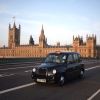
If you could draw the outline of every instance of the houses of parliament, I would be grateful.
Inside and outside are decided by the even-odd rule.
[[[88,57],[86,58],[90,57],[93,58],[100,57],[100,46],[97,46],[96,43],[96,35],[92,34],[91,36],[89,35],[86,36],[86,42],[84,42],[82,37],[78,36],[77,37],[73,36],[73,41],[72,45],[69,45],[61,46],[59,42],[55,46],[47,44],[47,38],[45,37],[43,25],[42,26],[40,33],[39,39],[39,43],[37,44],[35,44],[35,43],[32,36],[30,36],[29,43],[28,45],[21,45],[20,42],[20,35],[21,27],[20,25],[17,27],[15,22],[14,21],[12,28],[10,23],[8,29],[9,30],[8,33],[8,47],[2,46],[4,47],[0,47],[0,58],[8,58],[15,57],[13,58],[24,57],[45,57],[48,53],[53,52],[59,51],[68,52],[66,51],[75,52],[73,51],[80,53],[82,57]]]

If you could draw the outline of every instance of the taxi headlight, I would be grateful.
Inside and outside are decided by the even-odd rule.
[[[33,72],[37,71],[36,70],[36,68],[33,68]]]
[[[56,69],[53,69],[53,74],[56,74]]]

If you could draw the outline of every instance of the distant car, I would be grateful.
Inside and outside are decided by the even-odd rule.
[[[85,73],[84,64],[82,62],[81,58],[79,53],[73,52],[55,52],[53,53],[49,53],[44,62],[38,66],[34,67],[32,71],[32,75],[31,75],[35,82],[43,82],[45,83],[50,82],[54,82],[62,86],[68,78],[70,78],[74,76],[76,76],[80,78],[84,78],[84,71]]]

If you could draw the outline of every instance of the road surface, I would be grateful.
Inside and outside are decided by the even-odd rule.
[[[82,62],[86,63],[85,64],[85,68],[86,72],[85,75],[85,79],[83,80],[75,79],[68,82],[62,87],[57,86],[59,85],[53,84],[38,84],[34,83],[32,79],[31,78],[31,73],[32,69],[34,66],[38,66],[39,63],[38,62],[28,63],[16,63],[4,64],[0,64],[0,100],[100,100],[100,60],[86,60]]]

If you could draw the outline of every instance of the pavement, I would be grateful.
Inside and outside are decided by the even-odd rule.
[[[75,79],[71,80],[64,85],[63,87],[59,87],[58,85],[54,84],[38,84],[34,82],[33,81],[31,78],[31,72],[34,66],[38,66],[39,63],[38,62],[30,63],[22,63],[0,64],[0,100],[100,100],[100,60],[84,60],[86,73],[85,74],[85,79],[81,80],[79,79]]]

